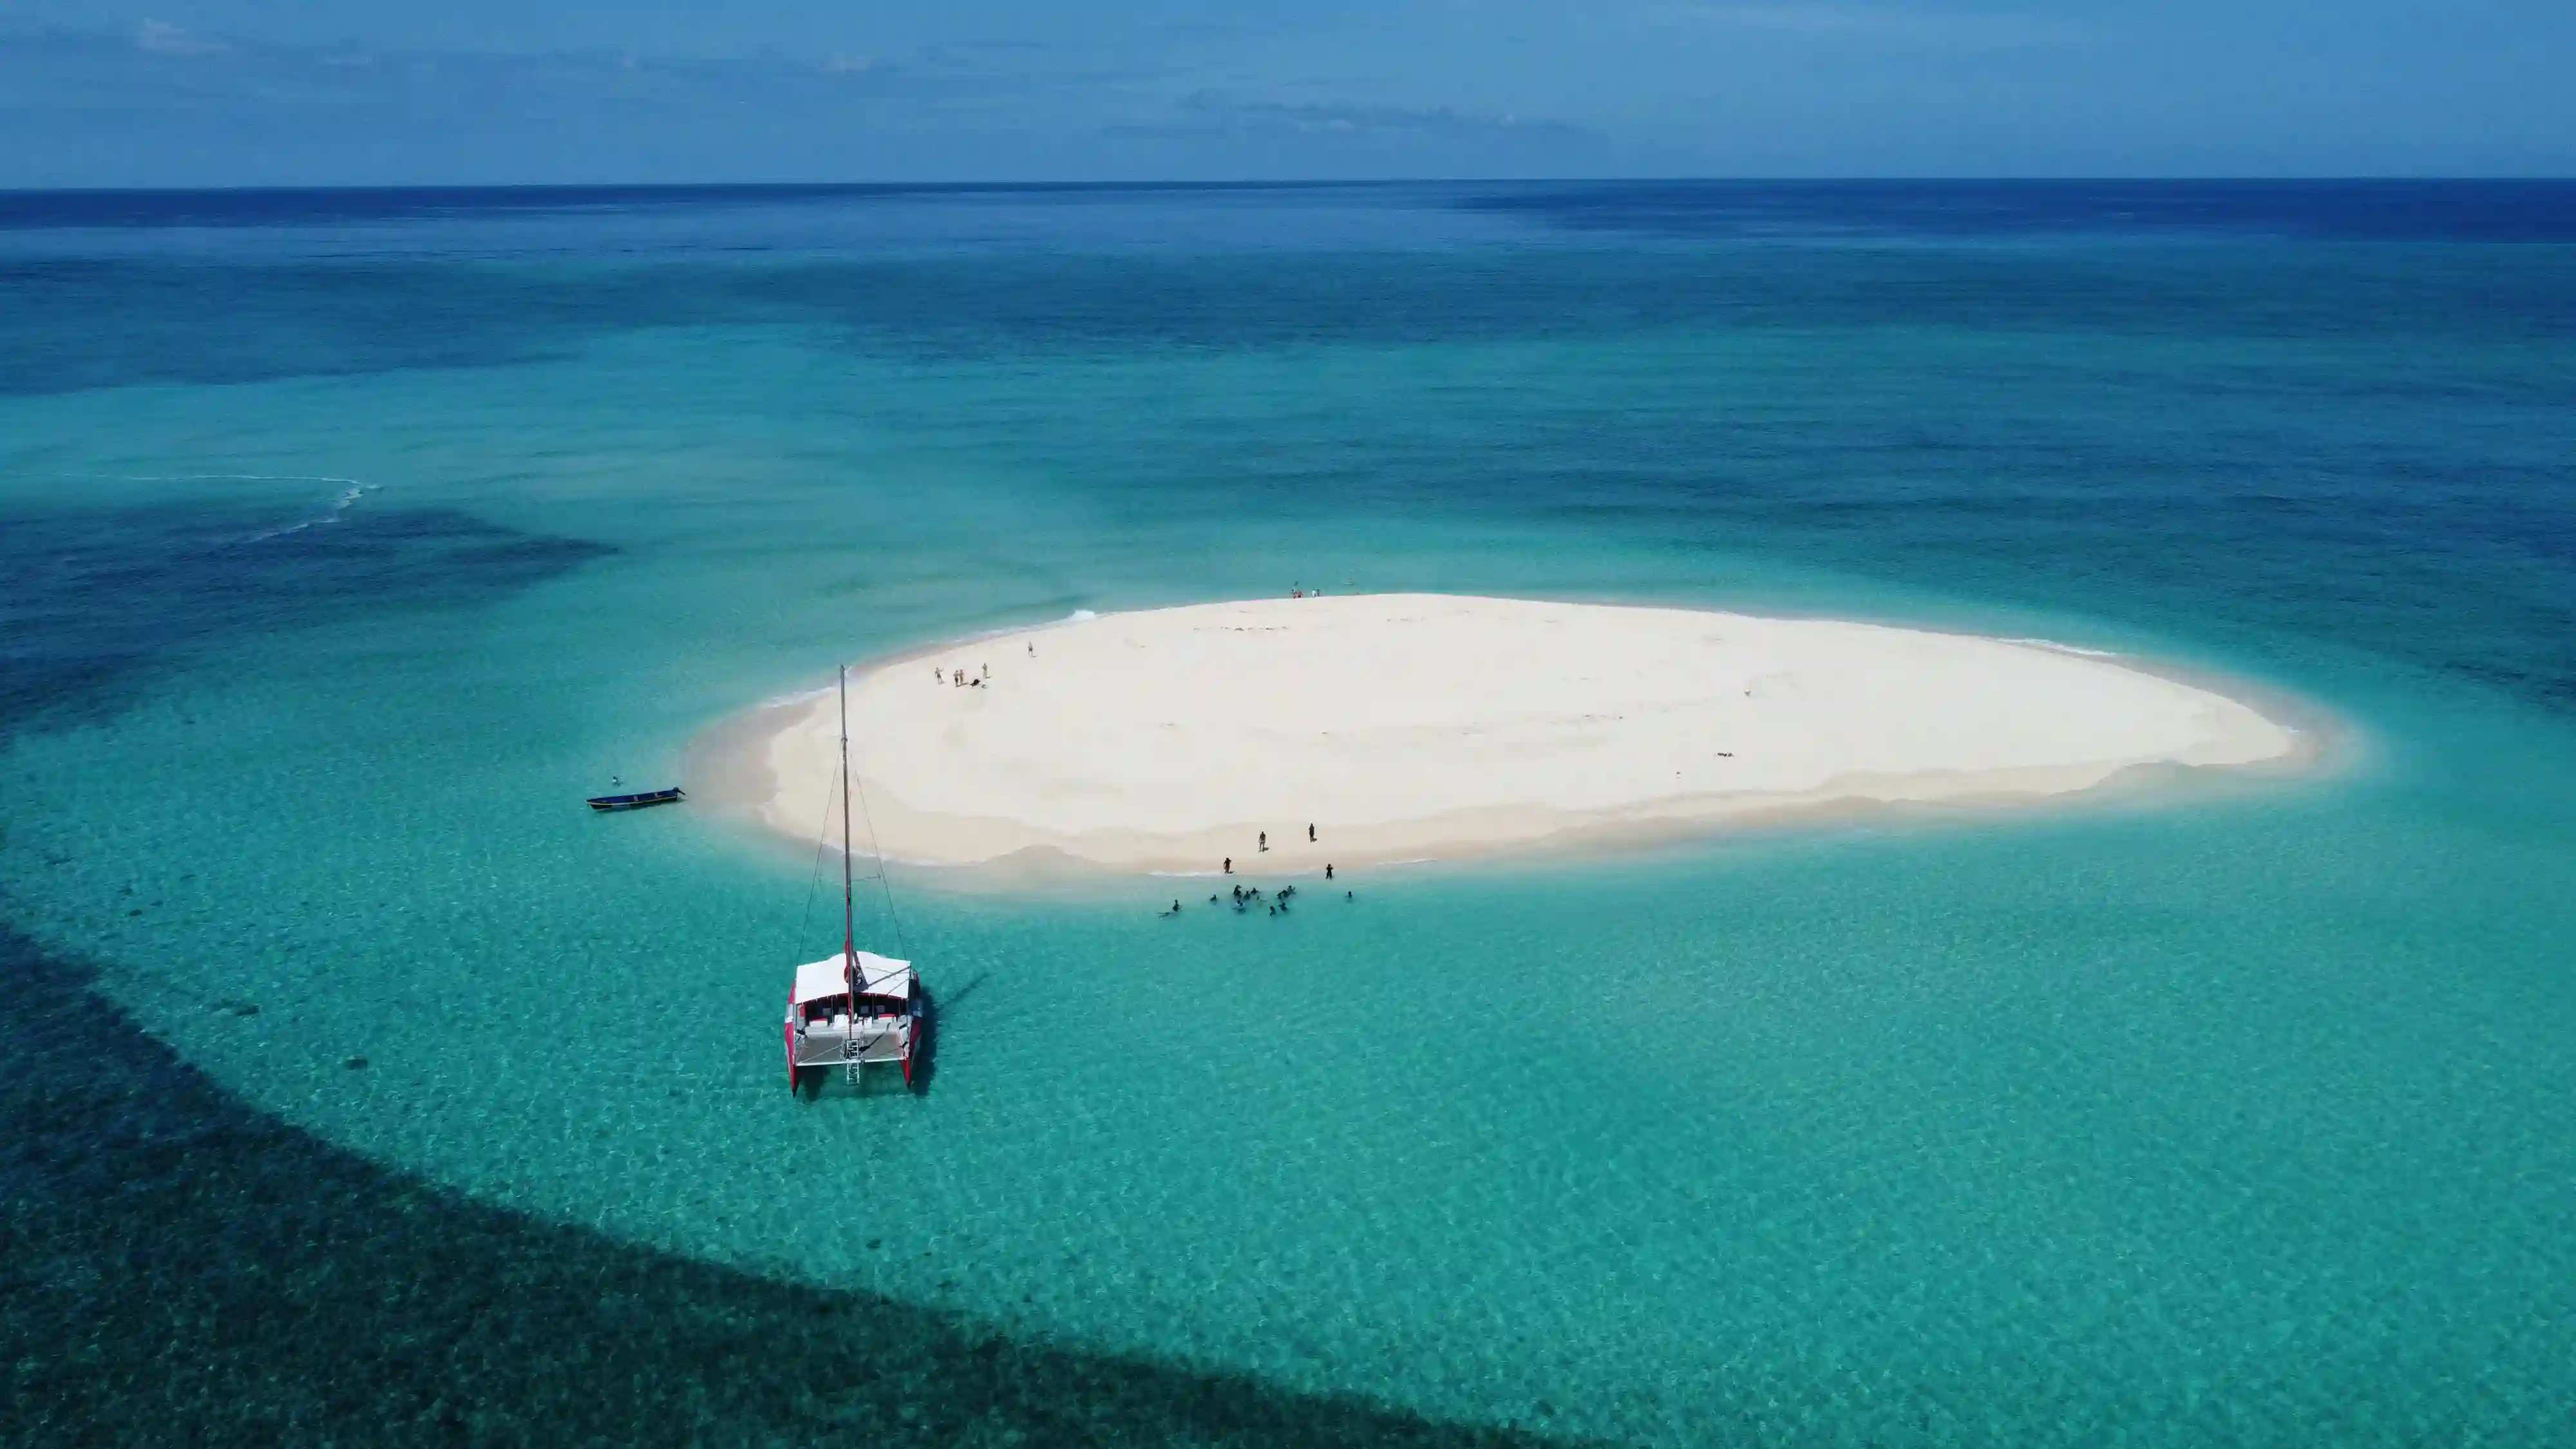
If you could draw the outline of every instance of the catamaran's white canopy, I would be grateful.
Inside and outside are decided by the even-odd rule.
[[[860,950],[855,955],[861,975],[861,994],[906,998],[911,994],[913,973],[909,962],[888,958]],[[847,992],[845,955],[837,952],[833,957],[800,966],[796,972],[792,1001],[798,1004]]]

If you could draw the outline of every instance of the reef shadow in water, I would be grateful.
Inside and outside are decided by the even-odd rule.
[[[1353,1400],[1293,1394],[1249,1379],[1009,1340],[956,1315],[872,1296],[781,1284],[486,1207],[331,1146],[247,1107],[153,1040],[91,988],[92,972],[0,926],[0,1392],[0,1441],[12,1444],[549,1444],[938,1443],[1501,1446],[1531,1441],[1508,1432],[1447,1426]]]
[[[232,637],[324,623],[364,609],[470,606],[506,596],[612,552],[604,544],[517,532],[451,509],[374,507],[363,504],[301,515],[269,510],[172,506],[42,511],[0,517],[0,729],[96,721],[122,709],[154,659]]]

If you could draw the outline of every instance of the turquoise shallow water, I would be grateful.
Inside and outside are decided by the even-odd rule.
[[[944,1309],[1007,1338],[1372,1401],[1439,1421],[1643,1443],[2551,1442],[2576,1404],[2576,654],[2576,252],[2564,245],[2134,233],[1729,235],[1511,220],[1454,198],[1392,193],[1345,212],[1259,193],[1161,198],[1173,237],[1042,195],[976,236],[902,198],[824,198],[777,217],[627,210],[14,234],[0,484],[16,561],[0,852],[8,920],[248,1107],[437,1187],[622,1245]],[[773,1017],[787,968],[832,944],[804,857],[677,810],[593,820],[580,795],[672,774],[696,731],[850,658],[1072,612],[1278,592],[1299,581],[1851,614],[2145,651],[2290,689],[2351,723],[2354,761],[2335,777],[2175,808],[1774,833],[1624,859],[1381,873],[1283,919],[1153,915],[1157,886],[1015,900],[898,875],[899,919],[861,922],[919,960],[946,1007],[931,1090],[795,1103],[782,1087]]]

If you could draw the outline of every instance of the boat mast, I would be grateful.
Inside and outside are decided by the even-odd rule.
[[[850,990],[852,1018],[855,1024],[860,981],[855,952],[852,858],[854,843],[851,826],[850,803],[849,745],[846,691],[846,664],[839,671],[839,694],[842,810],[844,838],[845,931],[845,980]]]

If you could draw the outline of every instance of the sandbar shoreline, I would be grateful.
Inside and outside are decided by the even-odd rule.
[[[1871,821],[1940,824],[2074,806],[2159,806],[2268,788],[2350,758],[2354,732],[2291,692],[2192,666],[2057,644],[1843,620],[1445,595],[1352,595],[1320,599],[1243,601],[1061,619],[873,657],[851,669],[854,748],[865,805],[858,849],[962,887],[1223,879],[1226,858],[1245,878],[1509,859],[1533,864],[1667,848],[1710,837]],[[693,800],[764,836],[806,847],[839,840],[829,685],[773,699],[718,721],[687,744],[682,762]],[[990,687],[946,684],[950,667],[993,676]]]

